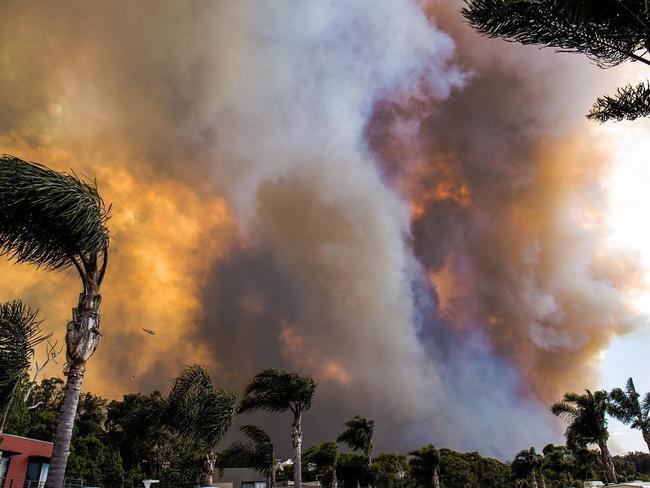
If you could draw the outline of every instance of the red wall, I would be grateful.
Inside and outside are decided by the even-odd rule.
[[[6,479],[3,488],[15,487],[22,487],[27,471],[30,457],[51,458],[53,445],[49,442],[42,441],[16,436],[6,434],[2,434],[2,441],[0,445],[0,450],[11,459]]]

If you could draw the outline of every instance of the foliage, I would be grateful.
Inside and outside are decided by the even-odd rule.
[[[565,433],[567,440],[567,445],[571,448],[585,447],[590,444],[607,441],[609,436],[606,417],[609,394],[605,391],[592,392],[587,389],[585,394],[571,393],[566,393],[563,400],[553,405],[550,409],[554,415],[564,418],[569,424]]]
[[[338,436],[337,441],[344,443],[349,446],[352,450],[363,452],[366,457],[369,457],[372,447],[372,438],[374,426],[374,421],[358,415],[356,415],[344,424],[344,431]]]
[[[650,435],[650,393],[647,393],[641,400],[641,395],[637,392],[632,378],[628,378],[625,390],[618,388],[613,389],[610,393],[610,401],[608,405],[608,413],[625,424],[629,424],[632,428],[641,430],[646,435]]]
[[[271,369],[265,369],[253,378],[245,390],[237,413],[246,413],[258,410],[265,410],[273,412],[279,412],[290,410],[295,414],[310,409],[316,387],[314,380],[309,377],[302,377],[297,374]]]
[[[648,33],[650,29],[650,13],[646,0],[603,0],[596,2],[592,0],[465,0],[466,4],[463,14],[470,24],[479,32],[489,37],[500,38],[528,45],[539,45],[554,48],[562,52],[582,53],[599,66],[606,69],[630,60],[650,64],[644,56],[648,47]],[[632,119],[650,114],[650,100],[647,84],[641,83],[635,88],[628,86],[620,89],[616,95],[599,98],[588,117],[597,121]]]
[[[87,262],[93,257],[104,252],[108,246],[108,231],[106,227],[109,212],[98,193],[96,183],[89,183],[74,175],[56,172],[36,163],[27,162],[10,155],[2,155],[0,159],[0,252],[19,262],[28,262],[51,269],[64,269],[76,264]]]
[[[200,446],[210,449],[214,448],[230,426],[235,413],[236,396],[232,391],[214,388],[208,373],[201,365],[194,365],[184,369],[174,382],[167,402],[171,423],[179,433],[194,441]]]
[[[34,351],[34,347],[46,339],[40,332],[40,323],[37,319],[37,314],[19,300],[0,304],[0,432],[2,432],[4,423],[9,411],[12,402],[19,392],[19,388],[24,380],[24,376],[30,366]]]
[[[371,475],[366,456],[350,453],[341,452],[338,457],[336,473],[338,481],[345,487],[368,486],[371,480]]]
[[[431,444],[427,445],[409,453],[410,457],[409,462],[411,473],[418,486],[431,486],[431,481],[435,473],[439,472],[440,462],[440,452]]]
[[[239,428],[249,440],[246,442],[236,442],[232,444],[220,453],[217,458],[217,466],[222,472],[224,468],[238,467],[251,467],[262,473],[267,477],[272,477],[275,462],[274,455],[274,448],[272,440],[265,430],[255,425],[245,425]]]
[[[406,488],[413,485],[409,472],[409,465],[407,456],[395,453],[382,453],[374,459],[371,466],[372,480],[372,486],[391,488]]]

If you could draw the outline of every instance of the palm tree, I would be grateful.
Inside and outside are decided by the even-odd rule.
[[[370,456],[372,448],[372,440],[374,425],[374,421],[358,415],[344,423],[344,430],[337,439],[338,442],[346,443],[353,451],[361,451],[367,457],[370,463]]]
[[[109,212],[99,194],[95,183],[86,182],[74,175],[56,172],[36,163],[27,162],[10,155],[0,156],[0,253],[19,263],[31,263],[48,270],[63,270],[73,267],[79,272],[83,288],[66,329],[66,348],[67,362],[64,372],[67,377],[66,391],[57,426],[46,488],[62,488],[76,411],[87,362],[93,354],[101,338],[99,327],[100,287],[104,278],[107,264],[109,240],[106,224]]]
[[[46,339],[40,332],[40,323],[37,319],[37,314],[19,300],[0,304],[0,434],[2,434],[8,413],[12,403],[29,368],[34,354],[34,347]]]
[[[409,463],[413,477],[419,485],[434,488],[440,488],[440,484],[439,469],[441,460],[439,451],[431,444],[427,445],[409,453],[410,456]]]
[[[523,450],[518,453],[513,461],[511,467],[513,480],[530,479],[532,488],[537,488],[538,484],[536,475],[538,470],[540,470],[542,462],[542,456],[536,453],[534,447],[532,447],[528,450]],[[545,485],[544,481],[542,484]]]
[[[217,456],[217,465],[221,472],[228,467],[248,467],[253,468],[267,477],[269,488],[275,487],[276,471],[276,466],[274,452],[274,446],[270,437],[264,429],[254,425],[244,425],[239,429],[248,437],[248,442],[235,442],[228,447]]]
[[[317,386],[311,377],[302,377],[297,374],[271,369],[265,369],[253,378],[246,388],[237,413],[247,413],[260,410],[275,412],[283,412],[288,411],[292,413],[291,436],[291,443],[293,452],[294,484],[296,488],[302,488],[301,454],[303,434],[302,427],[302,413],[310,409]]]
[[[617,479],[614,464],[607,445],[608,435],[606,415],[608,407],[609,394],[605,391],[592,392],[587,389],[585,394],[571,393],[566,393],[563,400],[553,405],[550,409],[554,415],[564,418],[569,424],[566,430],[567,446],[572,449],[585,447],[592,443],[599,445],[601,464],[607,482],[616,483]]]
[[[610,401],[608,413],[625,424],[629,424],[632,428],[639,429],[642,433],[645,442],[650,450],[650,393],[646,393],[644,398],[640,401],[640,394],[636,391],[633,379],[629,378],[626,385],[625,391],[619,388],[613,389],[610,394]]]
[[[208,373],[201,365],[192,365],[183,370],[175,380],[167,400],[169,421],[175,430],[188,441],[192,443],[201,454],[203,459],[200,482],[202,486],[208,486],[212,484],[216,458],[214,451],[218,443],[230,427],[235,413],[236,395],[232,391],[214,388]]]
[[[539,45],[554,48],[562,52],[582,53],[602,68],[614,67],[631,59],[650,66],[650,60],[645,56],[650,48],[650,11],[647,0],[504,0],[465,0],[466,6],[463,10],[463,15],[476,30],[489,37],[506,39],[528,45]],[[602,97],[597,100],[588,116],[597,121],[633,119],[650,115],[650,83],[642,82],[635,86],[628,85],[620,88],[615,95]]]

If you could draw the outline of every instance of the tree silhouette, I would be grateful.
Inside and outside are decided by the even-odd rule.
[[[471,26],[481,33],[492,38],[500,38],[528,45],[538,45],[554,48],[561,52],[582,53],[601,68],[610,68],[630,60],[650,65],[650,60],[645,57],[650,46],[650,13],[647,0],[465,0],[466,5],[463,14]],[[633,119],[650,115],[650,85],[645,81],[635,86],[629,85],[619,88],[616,94],[598,98],[587,118],[598,121]]]
[[[74,267],[78,272],[84,287],[66,330],[66,366],[64,372],[67,377],[66,390],[57,428],[46,488],[62,488],[79,397],[87,362],[93,354],[101,338],[99,309],[101,300],[100,289],[106,271],[109,241],[106,225],[109,212],[98,192],[96,184],[84,181],[76,176],[53,171],[39,164],[24,161],[11,155],[0,156],[0,253],[19,263],[31,263],[48,270],[63,270]]]
[[[609,434],[607,428],[606,411],[607,413],[609,394],[605,391],[592,392],[586,389],[586,394],[566,393],[563,400],[553,405],[551,410],[554,415],[564,418],[569,424],[565,432],[568,448],[577,449],[592,444],[597,444],[600,450],[600,456],[601,464],[606,480],[612,483],[617,483],[617,478],[613,461],[607,445]]]
[[[272,369],[265,369],[253,378],[246,388],[237,413],[246,413],[261,410],[273,412],[284,412],[288,411],[292,413],[291,436],[291,443],[293,452],[294,486],[298,488],[302,487],[302,472],[301,468],[303,431],[302,430],[302,414],[310,408],[316,389],[316,384],[311,377],[302,377],[296,374]]]
[[[641,401],[641,395],[637,392],[632,378],[628,378],[625,390],[618,388],[613,389],[610,393],[610,401],[608,413],[625,424],[629,425],[633,428],[641,431],[645,442],[650,451],[650,393],[646,393]]]

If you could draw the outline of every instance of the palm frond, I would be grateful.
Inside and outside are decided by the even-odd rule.
[[[65,269],[75,264],[75,258],[85,259],[104,253],[108,246],[108,232],[106,224],[110,214],[98,192],[96,184],[85,181],[73,174],[59,173],[39,164],[25,161],[10,155],[1,155],[0,160],[0,253],[18,262],[28,262],[50,269]]]
[[[18,384],[20,383],[30,366],[34,352],[34,348],[47,338],[40,332],[40,322],[37,317],[38,312],[33,311],[19,300],[17,300],[0,305],[0,426],[11,403]]]
[[[609,96],[605,96],[598,98],[587,116],[589,119],[603,123],[612,120],[634,120],[641,117],[646,117],[650,115],[650,85],[647,81],[638,83],[637,86],[627,85],[618,89],[615,95]]]
[[[311,377],[302,377],[296,374],[272,369],[265,369],[253,378],[246,388],[237,413],[245,413],[260,410],[265,410],[273,412],[277,412],[289,410],[300,411],[308,410],[311,405],[316,388],[316,384]]]
[[[196,435],[202,439],[204,444],[208,446],[215,446],[231,426],[235,414],[237,398],[234,392],[224,389],[220,389],[208,393],[201,399],[200,412],[195,428]]]

